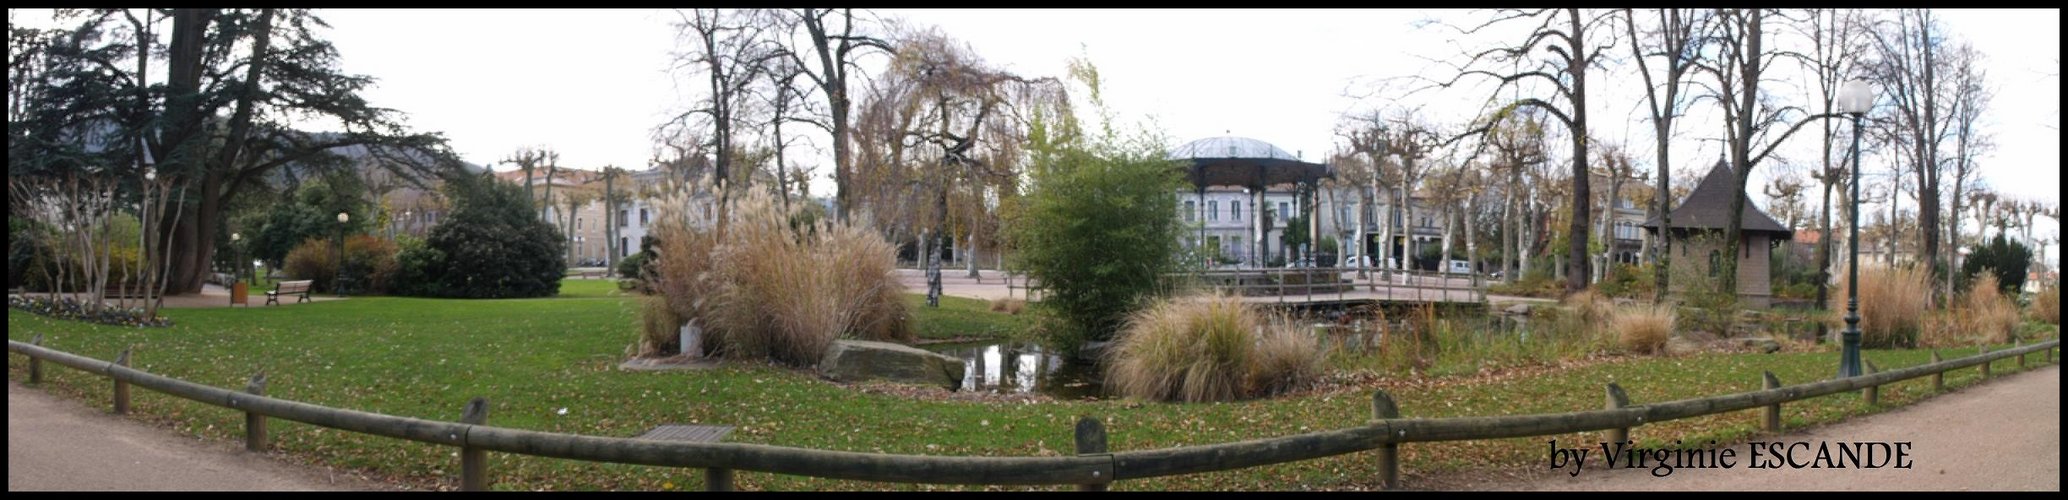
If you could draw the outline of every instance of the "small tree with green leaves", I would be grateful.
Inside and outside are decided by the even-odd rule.
[[[1164,292],[1164,276],[1181,268],[1181,238],[1186,228],[1170,196],[1184,186],[1178,170],[1166,157],[1162,139],[1146,132],[1126,139],[1115,133],[1100,101],[1097,70],[1081,60],[1072,62],[1072,76],[1090,88],[1090,96],[1104,120],[1100,134],[1087,138],[1070,113],[1036,113],[1029,130],[1030,181],[1019,216],[1010,225],[1016,265],[1044,288],[1038,307],[1060,322],[1046,329],[1048,343],[1065,351],[1074,351],[1086,341],[1111,339],[1129,314]]]

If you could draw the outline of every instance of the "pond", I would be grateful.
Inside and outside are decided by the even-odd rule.
[[[921,348],[962,360],[966,369],[961,390],[1000,393],[1041,394],[1057,399],[1078,400],[1107,397],[1097,367],[1049,351],[1038,344],[996,341],[929,345]],[[1343,314],[1328,318],[1310,317],[1311,324],[1327,324],[1325,328],[1317,329],[1319,343],[1323,349],[1364,352],[1378,348],[1381,331],[1397,334],[1406,331],[1407,322],[1389,318],[1383,320],[1373,315]],[[1484,326],[1468,330],[1485,337],[1519,337],[1526,340],[1531,333],[1527,317],[1476,314],[1451,316],[1450,321]]]
[[[1001,393],[1036,393],[1059,399],[1080,400],[1103,396],[1103,388],[1095,366],[1070,360],[1062,355],[1050,352],[1036,344],[1004,342],[923,345],[928,350],[963,360],[965,368],[962,390]]]

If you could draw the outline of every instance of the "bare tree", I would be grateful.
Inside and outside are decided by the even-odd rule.
[[[1585,289],[1588,270],[1587,239],[1589,215],[1588,154],[1588,69],[1597,65],[1600,55],[1614,46],[1613,10],[1583,14],[1579,8],[1559,9],[1503,10],[1491,20],[1464,32],[1469,35],[1491,26],[1506,25],[1513,20],[1535,25],[1520,42],[1485,50],[1473,55],[1459,70],[1458,76],[1439,86],[1448,87],[1469,76],[1492,78],[1499,83],[1494,92],[1529,80],[1549,86],[1549,97],[1527,97],[1508,103],[1495,116],[1503,115],[1517,107],[1534,107],[1544,110],[1569,130],[1572,143],[1571,173],[1572,213],[1568,228],[1568,237],[1566,294]],[[1488,120],[1488,124],[1466,131],[1464,135],[1483,134],[1495,120]],[[1540,51],[1551,56],[1531,63],[1524,62]],[[1484,69],[1489,64],[1497,67],[1507,64],[1512,70]]]
[[[720,202],[725,203],[730,193],[726,188],[743,173],[734,168],[741,142],[737,138],[748,119],[742,108],[749,103],[749,87],[762,79],[769,70],[769,63],[784,55],[765,33],[773,24],[770,14],[755,10],[692,9],[689,13],[677,10],[680,21],[675,24],[680,44],[689,47],[675,54],[676,67],[702,77],[706,87],[704,97],[689,110],[672,118],[658,133],[664,136],[672,136],[669,127],[692,127],[692,119],[700,118],[705,128],[711,131],[714,177]]]
[[[887,79],[904,82],[894,86],[888,100],[906,110],[907,125],[895,138],[903,148],[922,148],[939,156],[921,163],[923,171],[911,177],[927,195],[931,210],[921,246],[929,284],[928,306],[937,306],[941,291],[940,250],[952,239],[951,218],[962,221],[965,245],[973,240],[971,228],[987,224],[983,204],[974,202],[983,191],[975,186],[1010,182],[1014,175],[1010,168],[1017,155],[1001,157],[983,155],[984,150],[1010,145],[1017,141],[982,141],[986,139],[1008,139],[1015,134],[998,135],[995,130],[1025,127],[1022,110],[1039,107],[1055,108],[1066,99],[1061,82],[1054,78],[1029,78],[991,68],[965,46],[932,29],[903,32]],[[961,218],[951,215],[951,194],[961,199]],[[1008,160],[1003,165],[984,160]]]
[[[1602,249],[1597,262],[1600,264],[1591,277],[1591,282],[1598,282],[1605,277],[1613,259],[1615,202],[1623,197],[1622,192],[1625,182],[1631,180],[1643,181],[1637,174],[1633,161],[1619,144],[1603,143],[1598,149],[1604,178],[1609,184],[1608,189],[1603,192],[1602,198],[1603,202],[1596,233]]]
[[[1527,267],[1527,257],[1535,251],[1525,243],[1523,236],[1533,219],[1527,216],[1528,191],[1526,173],[1535,171],[1533,166],[1545,163],[1544,144],[1544,121],[1542,113],[1520,108],[1497,122],[1487,133],[1485,144],[1493,148],[1495,154],[1494,167],[1503,180],[1502,235],[1502,266],[1504,282],[1513,282]]]
[[[1967,183],[1976,173],[1975,158],[1994,147],[1989,134],[1981,130],[1981,120],[1994,93],[1985,85],[1986,74],[1980,67],[1982,55],[1970,45],[1962,44],[1950,53],[1952,96],[1951,124],[1955,150],[1951,159],[1953,179],[1947,222],[1946,246],[1956,253],[1961,246],[1959,229],[1961,205]],[[1953,294],[1955,273],[1950,266],[1945,278],[1945,291]]]
[[[1928,9],[1907,9],[1896,12],[1895,19],[1882,22],[1872,33],[1878,61],[1871,69],[1894,104],[1891,129],[1908,149],[1904,152],[1914,178],[1919,210],[1921,257],[1936,279],[1939,275],[1940,227],[1939,193],[1945,164],[1939,149],[1948,136],[1954,120],[1950,119],[1952,83],[1945,75],[1948,67],[1947,38],[1934,13]],[[1951,290],[1933,290],[1935,297]],[[1940,280],[1933,279],[1933,288],[1938,289]]]
[[[629,193],[616,190],[616,181],[624,176],[625,170],[610,164],[602,169],[601,176],[605,184],[603,199],[604,203],[606,241],[605,242],[605,261],[606,273],[614,272],[619,254],[625,250],[618,247],[618,236],[617,229],[625,217],[618,215],[618,207],[629,201]]]
[[[1792,135],[1810,123],[1841,116],[1833,112],[1804,116],[1783,132],[1774,132],[1792,116],[1805,113],[1797,106],[1777,106],[1772,102],[1773,94],[1764,88],[1773,58],[1800,58],[1801,54],[1767,45],[1768,9],[1721,9],[1716,14],[1712,40],[1713,57],[1698,62],[1697,67],[1714,79],[1702,85],[1723,111],[1725,148],[1734,174],[1725,236],[1726,248],[1743,247],[1742,221],[1747,197],[1744,193],[1752,171]],[[1737,259],[1721,259],[1719,273],[1720,290],[1737,290]]]
[[[1859,56],[1867,51],[1864,14],[1857,10],[1807,9],[1797,21],[1789,24],[1809,47],[1798,60],[1814,80],[1813,105],[1823,114],[1836,113],[1838,94],[1843,84],[1860,73]],[[1818,269],[1816,304],[1828,304],[1832,249],[1834,244],[1831,208],[1834,188],[1840,197],[1847,195],[1842,188],[1849,182],[1849,165],[1846,148],[1838,147],[1843,137],[1852,133],[1841,121],[1820,120],[1818,126],[1821,133],[1819,168],[1811,177],[1822,187],[1819,236],[1814,258]],[[1834,159],[1834,149],[1842,155]]]
[[[1673,123],[1684,111],[1688,102],[1684,89],[1689,72],[1693,69],[1698,55],[1697,49],[1708,28],[1708,14],[1701,9],[1655,9],[1657,20],[1643,38],[1639,36],[1636,12],[1625,8],[1623,16],[1633,58],[1644,81],[1647,101],[1646,110],[1653,126],[1657,176],[1656,193],[1671,193],[1671,164],[1670,147],[1674,134]],[[1670,196],[1653,196],[1655,203],[1648,205],[1659,221],[1657,243],[1647,252],[1654,263],[1654,303],[1664,303],[1669,286],[1671,209]],[[1662,59],[1661,76],[1654,78],[1652,65],[1648,61],[1653,58]]]
[[[789,29],[793,36],[800,28],[807,39],[802,42],[786,41],[783,54],[789,57],[820,92],[827,105],[826,121],[808,121],[830,133],[834,154],[835,206],[837,219],[847,221],[851,207],[853,171],[850,136],[850,70],[855,69],[859,58],[874,51],[884,53],[894,52],[889,44],[869,34],[857,19],[852,9],[806,9],[787,10],[780,16],[781,25]]]

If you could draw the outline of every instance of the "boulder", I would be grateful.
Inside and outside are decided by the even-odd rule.
[[[1504,309],[1503,312],[1507,314],[1526,316],[1530,314],[1531,310],[1531,306],[1526,303],[1516,303]]]
[[[875,379],[904,383],[935,385],[951,390],[958,390],[964,378],[965,367],[960,359],[904,345],[881,342],[850,340],[836,340],[828,349],[818,366],[818,370],[822,375],[837,381],[848,382]]]
[[[1772,353],[1777,352],[1781,349],[1781,345],[1776,341],[1767,337],[1747,337],[1736,339],[1741,347],[1752,350],[1757,350],[1764,353]]]
[[[1665,354],[1674,355],[1682,355],[1698,353],[1703,350],[1701,342],[1690,339],[1684,336],[1674,335],[1669,338],[1664,347]]]

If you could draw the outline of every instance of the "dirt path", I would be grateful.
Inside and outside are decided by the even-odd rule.
[[[2060,367],[2056,365],[2008,376],[1890,411],[1778,436],[1761,436],[1755,440],[1771,443],[1808,443],[1811,448],[1825,442],[1910,442],[1911,469],[1750,468],[1748,444],[1735,445],[1735,468],[1679,468],[1664,477],[1654,477],[1648,469],[1601,469],[1598,450],[1589,454],[1588,467],[1575,476],[1548,468],[1549,444],[1546,464],[1526,471],[1492,471],[1420,478],[1407,484],[1411,489],[1530,490],[1644,490],[1669,491],[1826,490],[1923,490],[1946,491],[1991,490],[2060,491]],[[1805,460],[1813,457],[1814,452],[1797,452]]]
[[[109,414],[102,408],[93,408],[9,381],[7,388],[8,423],[7,486],[8,491],[108,491],[112,490],[191,491],[391,490],[395,487],[242,451],[241,445],[203,441],[177,436],[162,429]]]

